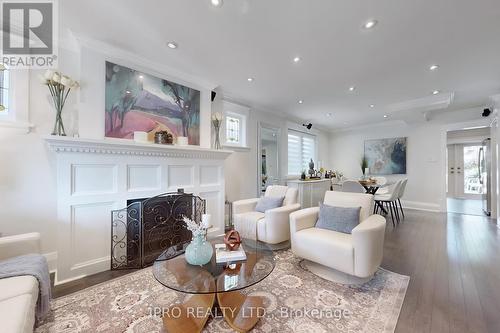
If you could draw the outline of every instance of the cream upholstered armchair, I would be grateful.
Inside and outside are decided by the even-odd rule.
[[[341,283],[354,284],[363,283],[369,281],[381,264],[383,256],[384,237],[386,222],[385,218],[379,215],[370,215],[372,211],[374,202],[373,195],[369,194],[340,192],[336,191],[326,191],[323,204],[339,207],[361,207],[360,214],[360,223],[353,229],[351,234],[342,233],[330,230],[315,227],[319,214],[319,207],[314,207],[294,212],[290,216],[291,248],[294,254],[304,259],[304,263],[309,270],[315,274],[332,281]]]
[[[284,197],[283,203],[281,207],[269,209],[265,213],[254,211],[260,198],[249,199],[237,201],[233,203],[233,216],[234,228],[239,232],[242,237],[254,239],[273,245],[286,245],[290,238],[289,214],[300,209],[300,205],[298,202],[298,194],[297,189],[287,187],[287,186],[274,185],[267,187],[264,197]]]

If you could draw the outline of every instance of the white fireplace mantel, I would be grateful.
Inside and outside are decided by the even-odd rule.
[[[109,139],[88,139],[54,136],[45,136],[44,139],[56,159],[58,244],[56,284],[109,269],[110,265],[111,231],[111,211],[124,208],[131,199],[147,198],[161,194],[184,189],[186,193],[192,193],[206,199],[206,212],[212,215],[212,228],[208,230],[210,235],[219,235],[224,232],[225,189],[224,160],[233,152],[225,150],[216,150],[192,146],[178,146],[136,143],[131,140]]]
[[[204,148],[197,146],[191,146],[164,145],[149,143],[137,143],[132,140],[120,139],[105,139],[101,140],[77,138],[61,136],[45,136],[44,138],[51,150],[57,153],[83,153],[100,154],[123,155],[132,155],[154,157],[185,158],[196,159],[225,159],[233,152],[228,150],[219,150]]]

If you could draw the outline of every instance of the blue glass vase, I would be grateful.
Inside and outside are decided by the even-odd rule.
[[[200,234],[194,237],[190,243],[186,248],[185,253],[185,258],[188,263],[192,265],[204,265],[211,261],[212,256],[213,252],[212,244],[206,240],[205,236]]]

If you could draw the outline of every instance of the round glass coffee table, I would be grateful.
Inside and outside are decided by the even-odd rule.
[[[272,272],[275,266],[273,251],[264,243],[252,240],[244,239],[242,245],[247,257],[246,261],[238,261],[231,263],[216,263],[215,250],[211,260],[208,264],[201,266],[194,266],[186,262],[183,252],[185,246],[174,246],[166,249],[153,264],[153,274],[157,281],[169,288],[183,293],[192,294],[181,304],[172,306],[164,312],[163,321],[165,329],[169,332],[201,332],[211,314],[220,310],[226,321],[232,328],[240,332],[246,332],[252,329],[263,314],[263,298],[256,296],[247,296],[239,291],[260,282]],[[213,245],[223,243],[223,237],[218,237],[209,241]]]

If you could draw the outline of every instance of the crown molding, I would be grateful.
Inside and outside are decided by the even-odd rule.
[[[45,136],[44,139],[51,150],[56,153],[68,153],[91,154],[112,155],[133,156],[178,158],[224,160],[233,152],[228,150],[217,150],[192,146],[162,145],[150,143],[137,143],[132,140],[122,139],[104,139],[100,140],[92,139],[86,139],[58,136]]]

